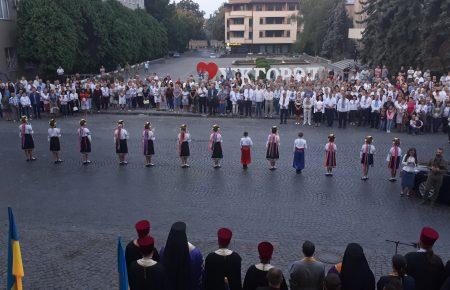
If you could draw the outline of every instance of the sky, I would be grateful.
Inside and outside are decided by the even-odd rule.
[[[209,15],[213,13],[216,9],[220,7],[221,4],[225,2],[225,0],[193,0],[193,1],[198,3],[200,7],[200,10],[203,10],[205,13],[205,18],[209,18]],[[174,1],[177,2],[179,2],[179,0]]]

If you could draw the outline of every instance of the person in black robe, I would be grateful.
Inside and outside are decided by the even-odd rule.
[[[260,287],[259,287],[255,290],[277,290],[281,289],[282,282],[284,281],[282,271],[276,268],[273,268],[268,271],[267,276],[268,286]]]
[[[246,273],[244,280],[243,286],[243,290],[255,290],[259,287],[263,287],[268,286],[267,274],[269,270],[274,267],[270,264],[274,248],[272,244],[268,242],[261,242],[258,246],[259,257],[261,263],[250,266]],[[281,290],[287,290],[288,288],[285,280],[283,275],[283,280],[281,284]]]
[[[130,290],[167,290],[168,288],[166,274],[163,265],[152,259],[154,248],[154,239],[150,236],[146,236],[138,240],[139,248],[143,257],[131,263],[128,269],[129,282]]]
[[[241,277],[241,258],[238,253],[235,252],[228,249],[232,236],[232,231],[226,228],[221,228],[218,232],[218,240],[219,248],[216,252],[209,253],[205,260],[205,274],[204,282],[205,290],[225,290],[225,277],[228,281],[229,290],[242,290]]]
[[[405,255],[407,262],[407,266],[406,270],[407,274],[415,279],[416,290],[439,290],[443,282],[444,276],[444,266],[440,257],[434,254],[433,249],[433,245],[439,239],[439,234],[433,229],[428,227],[424,227],[421,232],[419,244],[419,250],[416,252],[411,252]]]
[[[447,261],[446,265],[445,265],[444,282],[440,290],[450,290],[450,261]]]
[[[340,276],[342,285],[342,289],[349,290],[371,290],[375,289],[375,278],[373,273],[369,266],[366,258],[363,251],[362,247],[358,244],[354,243],[350,243],[347,247],[344,254],[342,262],[342,268]]]
[[[148,235],[150,231],[150,222],[146,220],[141,220],[135,224],[135,228],[139,239],[135,239],[131,241],[127,244],[125,252],[125,256],[127,268],[129,267],[129,266],[132,262],[142,258],[142,255],[141,250],[138,244],[138,241]],[[158,262],[159,262],[159,256],[158,251],[154,248],[152,259]]]

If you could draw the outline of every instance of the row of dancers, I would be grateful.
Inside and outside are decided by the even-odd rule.
[[[127,165],[127,161],[129,132],[124,128],[124,121],[120,119],[114,132],[114,142],[120,165]],[[22,116],[19,128],[22,148],[28,161],[33,161],[37,159],[33,154],[34,144],[32,127],[26,116]],[[91,163],[89,156],[91,152],[92,135],[85,119],[81,119],[77,131],[79,146],[83,164],[87,165]],[[375,149],[372,136],[366,136],[360,151],[360,156],[362,167],[362,180],[367,180],[369,175],[369,169],[374,166],[374,159]],[[144,166],[149,167],[155,166],[151,159],[155,153],[154,145],[155,133],[150,123],[146,121],[142,134],[142,151],[145,158]],[[223,156],[222,143],[222,137],[219,125],[213,125],[209,141],[208,148],[211,153],[214,168],[220,168]],[[269,170],[277,170],[276,164],[279,157],[279,151],[280,139],[277,126],[273,126],[267,139],[266,148],[266,158],[270,164]],[[188,159],[190,155],[190,147],[191,137],[187,125],[182,124],[177,139],[177,146],[182,168],[189,168]],[[48,139],[55,164],[63,162],[60,156],[61,147],[60,143],[61,129],[57,127],[56,119],[51,119],[49,123]],[[387,156],[388,167],[391,174],[389,181],[396,181],[402,154],[400,146],[400,139],[394,137],[393,144]],[[294,149],[293,166],[299,175],[305,167],[305,150],[307,150],[307,143],[301,131],[294,142]],[[325,176],[333,176],[333,170],[336,166],[336,156],[337,148],[334,134],[328,134],[328,141],[324,147],[325,152],[324,163],[326,170]],[[242,169],[247,170],[252,161],[251,152],[254,144],[247,131],[240,140]]]

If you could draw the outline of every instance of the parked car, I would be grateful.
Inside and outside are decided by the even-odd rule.
[[[420,165],[416,169],[415,180],[415,184],[414,189],[422,198],[436,194],[433,189],[428,193],[425,192],[425,188],[428,175],[429,171],[428,167]],[[437,201],[445,204],[450,205],[450,172],[447,172],[444,176],[442,185],[438,194],[439,194]]]
[[[180,57],[180,53],[176,52],[174,52],[173,57],[175,58],[179,58]]]

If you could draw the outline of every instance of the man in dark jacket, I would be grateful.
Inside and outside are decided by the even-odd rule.
[[[41,93],[37,92],[35,86],[34,88],[33,86],[32,91],[29,96],[30,100],[33,109],[33,113],[35,120],[36,118],[40,119],[42,117],[40,116],[41,106],[40,94]]]

